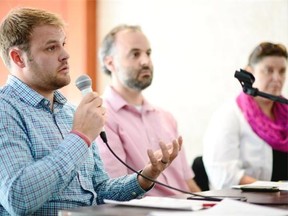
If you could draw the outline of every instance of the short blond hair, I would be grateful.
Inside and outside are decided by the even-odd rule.
[[[59,27],[64,28],[65,24],[63,20],[59,16],[55,14],[41,9],[23,7],[21,8],[16,8],[10,11],[7,15],[2,21],[0,27],[0,52],[3,62],[9,69],[10,65],[9,51],[12,46],[17,46],[24,51],[30,52],[30,37],[35,27],[43,25],[51,25]]]

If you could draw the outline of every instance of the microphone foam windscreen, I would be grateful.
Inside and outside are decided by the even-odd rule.
[[[91,78],[87,75],[82,75],[80,76],[79,76],[75,82],[76,85],[79,90],[82,91],[84,89],[91,87],[92,83]]]

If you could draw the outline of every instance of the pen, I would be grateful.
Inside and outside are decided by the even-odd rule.
[[[208,208],[212,207],[218,203],[203,203],[202,206],[204,208]]]

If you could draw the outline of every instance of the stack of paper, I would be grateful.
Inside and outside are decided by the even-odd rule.
[[[288,191],[288,182],[286,181],[280,182],[282,181],[277,182],[267,181],[257,181],[255,182],[250,184],[242,185],[236,185],[231,187],[234,188],[239,189],[243,186],[258,186],[277,187],[279,188],[279,190]]]

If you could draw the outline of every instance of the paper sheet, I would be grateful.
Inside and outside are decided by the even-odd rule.
[[[270,207],[266,207],[261,205],[256,205],[243,202],[229,199],[224,199],[216,205],[215,206],[210,208],[211,209],[197,211],[193,212],[181,212],[157,211],[153,211],[147,216],[203,216],[201,215],[210,216],[259,216],[257,215],[266,216],[286,216],[288,215],[288,211],[286,210],[278,209]]]
[[[207,203],[211,204],[215,203],[219,203],[220,202],[206,201],[191,200],[181,199],[170,198],[160,197],[156,197],[148,196],[141,199],[136,199],[128,201],[121,202],[121,201],[108,200],[104,200],[105,203],[109,203],[121,205],[134,206],[142,207],[157,208],[171,209],[182,210],[187,210],[194,211],[198,210],[203,209],[203,203],[207,204]]]

